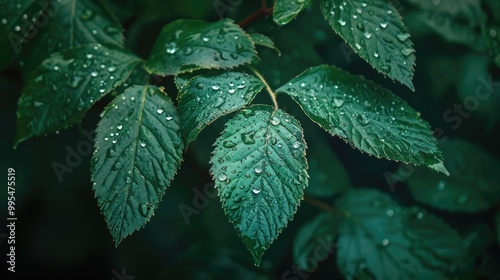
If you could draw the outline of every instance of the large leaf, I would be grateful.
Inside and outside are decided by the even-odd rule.
[[[161,89],[151,86],[132,86],[124,93],[116,97],[106,108],[98,125],[95,146],[91,168],[95,194],[100,208],[117,246],[124,237],[144,226],[152,217],[166,190],[180,165],[182,158],[183,144],[179,129],[179,118],[175,107],[170,99]]]
[[[293,255],[296,265],[303,270],[309,270],[312,268],[308,266],[308,262],[315,261],[315,263],[324,260],[334,253],[338,244],[334,243],[336,237],[336,232],[340,221],[339,217],[327,212],[323,212],[317,216],[311,221],[303,225],[298,232],[293,243]]]
[[[410,35],[397,10],[390,1],[384,0],[373,0],[368,2],[364,0],[352,0],[348,1],[338,0],[321,0],[321,8],[324,16],[332,27],[352,48],[359,55],[377,70],[382,73],[414,90],[412,81],[413,75],[413,68],[415,64],[415,58],[413,44],[410,39]]]
[[[186,140],[186,144],[194,140],[200,131],[208,125],[220,117],[228,114],[242,108],[251,102],[257,93],[261,91],[264,85],[261,81],[253,76],[247,74],[236,72],[228,72],[224,73],[215,73],[197,76],[192,79],[183,87],[179,94],[179,103],[178,104],[182,126],[181,130]]]
[[[24,44],[35,34],[32,28],[34,24],[39,25],[44,22],[34,20],[47,4],[48,0],[34,1],[36,0],[22,0],[14,1],[2,1],[0,9],[0,69],[2,69],[10,64],[12,61],[19,53]],[[48,16],[44,11],[43,16]]]
[[[303,9],[310,5],[311,0],[292,0],[294,1],[286,0],[277,0],[274,7],[273,14],[273,20],[280,25],[284,25],[288,23],[294,19]]]
[[[416,200],[430,205],[436,208],[453,211],[464,211],[469,212],[474,211],[485,210],[491,206],[500,199],[500,161],[480,148],[462,140],[454,139],[449,139],[441,145],[443,154],[447,161],[447,166],[451,175],[447,177],[440,174],[423,169],[416,169],[407,181],[411,191]]]
[[[163,27],[146,64],[146,69],[152,73],[162,75],[175,75],[200,69],[209,69],[232,68],[250,62],[256,57],[254,44],[248,35],[237,25],[231,19],[225,19],[212,23],[195,20],[180,19],[168,24]]]
[[[374,156],[417,165],[424,165],[447,174],[442,156],[432,135],[429,124],[420,118],[420,114],[411,107],[403,100],[388,90],[360,76],[355,76],[335,67],[329,66],[318,66],[306,70],[288,83],[279,88],[276,92],[284,92],[291,96],[302,108],[307,115],[332,135],[337,135],[356,148],[362,151]]]
[[[402,208],[387,195],[375,190],[365,189],[358,189],[348,193],[339,200],[336,204],[345,215],[338,229],[337,265],[347,279],[449,279],[453,279],[460,274],[460,270],[464,267],[467,251],[463,241],[457,232],[438,218],[417,208]]]
[[[211,170],[225,213],[252,255],[257,266],[264,253],[291,219],[295,213],[303,196],[303,189],[308,185],[307,164],[305,156],[306,144],[303,138],[302,129],[298,121],[283,111],[279,110],[274,113],[272,107],[262,105],[258,105],[243,109],[240,113],[230,120],[221,136],[217,139],[211,163]]]
[[[31,32],[36,32],[34,36],[28,40],[28,44],[22,51],[20,55],[20,63],[23,69],[24,73],[28,74],[32,71],[45,59],[49,57],[52,53],[76,47],[85,44],[96,43],[121,46],[124,44],[124,39],[121,26],[111,13],[105,6],[101,0],[69,0],[57,1],[53,0],[47,8],[44,20],[44,23]]]
[[[325,135],[312,135],[308,134],[310,140],[309,141],[308,156],[310,181],[309,182],[309,187],[305,190],[307,194],[317,197],[331,197],[346,191],[352,187],[348,172],[347,171],[340,160],[326,141],[321,138]]]
[[[43,62],[36,70],[27,77],[19,101],[17,115],[17,122],[16,145],[33,136],[38,136],[63,129],[81,120],[89,108],[103,96],[125,81],[134,68],[141,60],[135,56],[116,47],[107,47],[96,44],[84,45],[54,54]]]

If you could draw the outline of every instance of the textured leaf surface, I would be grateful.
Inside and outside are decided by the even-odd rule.
[[[257,93],[261,91],[264,86],[262,82],[253,76],[247,74],[236,72],[228,72],[224,73],[215,73],[197,76],[189,81],[182,89],[179,94],[179,103],[178,104],[182,126],[181,130],[186,140],[186,143],[193,141],[201,130],[220,117],[228,114],[242,108],[250,103],[254,98]]]
[[[258,33],[252,33],[250,35],[255,45],[259,45],[273,50],[277,52],[279,56],[281,53],[272,40],[272,39],[265,35]]]
[[[412,108],[403,100],[388,90],[362,77],[352,75],[340,69],[329,66],[319,66],[308,69],[277,90],[277,92],[284,92],[291,96],[302,108],[307,115],[332,135],[337,135],[356,148],[374,156],[417,165],[424,165],[445,173],[447,172],[443,165],[443,158],[432,135],[429,124],[420,118],[420,114]]]
[[[51,1],[45,10],[45,15],[41,16],[40,22],[45,22],[32,31],[37,34],[28,40],[28,45],[24,48],[20,55],[20,63],[25,74],[29,74],[32,71],[45,59],[49,57],[52,53],[77,47],[86,44],[97,43],[110,45],[123,46],[124,40],[121,26],[101,0],[63,0],[59,1]]]
[[[89,108],[103,96],[125,81],[141,59],[129,53],[117,48],[92,44],[86,45],[56,53],[46,60],[32,73],[27,77],[19,101],[17,115],[17,122],[16,145],[22,141],[33,136],[38,136],[63,129],[81,120]]]
[[[175,75],[200,69],[222,69],[232,68],[250,62],[256,57],[254,44],[249,36],[237,25],[231,19],[225,19],[212,23],[202,21],[181,19],[173,22],[163,27],[146,64],[146,68],[149,72],[161,75]]]
[[[464,242],[457,232],[438,218],[417,208],[402,208],[387,195],[375,190],[365,189],[351,190],[338,201],[337,205],[346,216],[340,224],[338,231],[337,265],[347,279],[453,279],[460,274],[460,269],[464,267],[467,252]]]
[[[410,35],[397,10],[393,5],[391,1],[381,0],[373,0],[369,1],[361,0],[352,0],[348,1],[338,0],[321,0],[321,8],[324,16],[335,31],[339,35],[353,48],[353,50],[379,72],[391,78],[400,82],[414,91],[414,87],[412,82],[413,74],[413,68],[415,64],[415,58],[413,44],[410,39]]]
[[[226,127],[221,136],[217,139],[211,163],[211,170],[224,210],[230,221],[254,258],[255,263],[259,264],[264,253],[293,217],[303,196],[303,189],[308,185],[307,164],[305,156],[306,144],[303,138],[302,128],[297,120],[279,109],[273,116],[273,109],[268,106],[258,105],[244,109],[227,123]]]
[[[480,148],[462,140],[454,139],[449,139],[440,146],[447,161],[447,166],[451,175],[449,177],[423,169],[416,169],[412,175],[408,179],[408,185],[415,199],[419,201],[440,209],[455,211],[464,211],[469,212],[474,211],[485,210],[491,206],[500,199],[500,161]]]
[[[117,245],[124,238],[145,225],[153,215],[165,192],[180,165],[182,158],[183,144],[179,129],[179,118],[175,107],[170,99],[161,89],[151,86],[132,86],[124,93],[116,97],[106,108],[98,125],[95,146],[91,168],[95,194],[102,213]]]
[[[295,1],[283,0],[277,0],[274,7],[273,13],[273,17],[274,21],[280,25],[284,25],[288,23],[294,19],[303,9],[310,5],[311,0],[299,0]]]
[[[338,217],[333,215],[332,213],[325,212],[318,215],[311,221],[303,225],[295,237],[293,245],[293,255],[295,264],[302,270],[307,271],[311,269],[310,264],[312,259],[317,262],[324,260],[334,253],[338,245],[334,242],[336,238],[336,232],[340,221]]]
[[[0,69],[6,68],[19,53],[24,44],[32,34],[31,28],[34,24],[33,20],[46,5],[49,0],[34,1],[36,0],[18,0],[16,1],[2,1],[0,8]],[[35,21],[38,25],[40,23]]]

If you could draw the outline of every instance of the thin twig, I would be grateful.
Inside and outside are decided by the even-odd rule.
[[[266,90],[271,98],[274,105],[274,112],[275,112],[279,109],[276,97],[276,94],[274,93],[269,85],[265,79],[258,71],[258,70],[251,66],[248,66],[261,81],[262,81],[265,86]]]
[[[304,201],[316,207],[329,212],[333,212],[334,211],[333,207],[332,207],[325,203],[312,197],[308,196],[304,196]]]

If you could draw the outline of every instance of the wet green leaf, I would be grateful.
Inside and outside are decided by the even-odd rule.
[[[457,139],[447,139],[440,147],[443,151],[443,155],[447,162],[447,167],[450,173],[450,177],[423,169],[416,169],[412,175],[408,178],[408,185],[412,193],[416,200],[430,205],[437,208],[452,211],[461,211],[470,212],[483,210],[487,209],[500,199],[500,172],[500,161],[482,149],[465,141]]]
[[[152,86],[132,86],[124,93],[116,97],[106,108],[98,125],[95,146],[91,168],[95,194],[97,200],[116,245],[120,243],[122,239],[141,228],[150,220],[182,161],[183,143],[180,133],[179,118],[175,107],[169,97],[159,88]]]
[[[211,162],[211,170],[224,210],[230,221],[254,258],[255,264],[259,264],[264,253],[293,217],[303,196],[303,189],[308,185],[307,164],[305,156],[306,145],[300,123],[283,111],[279,110],[274,113],[272,107],[261,105],[257,105],[244,109],[228,122],[222,135],[217,139]]]
[[[411,208],[402,208],[387,195],[372,189],[359,189],[350,191],[337,202],[337,207],[343,212],[345,217],[340,224],[338,231],[337,265],[347,279],[359,279],[364,276],[373,279],[455,279],[468,263],[465,261],[467,252],[464,242],[457,232],[441,220],[433,215],[415,207]]]
[[[272,40],[272,39],[265,35],[258,33],[252,33],[250,35],[255,45],[259,45],[273,50],[277,52],[279,56],[281,53],[279,49],[277,48]]]
[[[446,174],[441,153],[433,136],[428,123],[420,118],[420,114],[411,107],[402,99],[390,91],[360,76],[354,76],[336,67],[323,65],[308,69],[275,91],[289,94],[301,107],[308,117],[334,136],[338,136],[354,147],[362,151],[374,156],[416,165],[424,165]]]
[[[225,19],[212,23],[195,20],[180,19],[164,26],[154,46],[150,56],[146,63],[146,69],[151,73],[165,76],[168,75],[175,75],[200,69],[227,69],[251,62],[256,56],[255,47],[250,37],[237,25],[231,19]]]
[[[284,25],[288,23],[298,16],[300,12],[311,4],[311,0],[277,0],[274,7],[273,14],[273,20],[280,25]]]
[[[89,108],[101,98],[126,80],[136,66],[140,62],[139,58],[119,48],[102,46],[98,44],[80,46],[54,54],[46,60],[32,73],[26,79],[18,105],[17,120],[16,145],[33,136],[39,136],[66,128],[82,119]]]
[[[179,107],[181,121],[183,125],[181,129],[187,144],[195,139],[200,131],[208,125],[220,117],[236,111],[249,104],[254,98],[257,93],[261,91],[264,85],[260,80],[253,76],[247,74],[236,72],[226,72],[224,73],[214,73],[196,76],[187,82],[180,92],[178,97],[179,101],[178,107]]]
[[[379,72],[389,77],[402,83],[412,90],[415,90],[412,82],[415,63],[415,58],[413,44],[410,39],[410,35],[400,16],[398,11],[391,1],[381,0],[374,0],[369,2],[362,0],[352,0],[348,1],[338,0],[321,0],[321,8],[324,16],[335,31],[340,36],[351,46],[353,50]]]

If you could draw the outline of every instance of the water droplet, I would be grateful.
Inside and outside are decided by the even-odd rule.
[[[93,77],[97,77],[98,76],[98,72],[94,71],[92,72],[91,73],[92,78]]]
[[[364,37],[368,39],[370,39],[372,35],[370,32],[366,31],[365,33],[364,31]]]
[[[140,143],[141,147],[146,147],[147,144],[143,142]]]
[[[342,99],[340,99],[334,98],[333,101],[335,107],[340,107],[344,104],[344,100]]]
[[[112,165],[112,170],[115,171],[119,170],[121,166],[121,163],[117,162],[116,163]]]
[[[387,246],[389,244],[389,240],[388,239],[384,239],[383,241],[382,239],[382,244],[383,246]]]
[[[94,17],[95,13],[91,10],[87,9],[85,10],[84,10],[80,17],[82,20],[86,21],[90,20]]]
[[[423,218],[423,213],[422,212],[418,212],[416,215],[416,217],[419,221],[420,220]]]
[[[208,37],[202,37],[202,41],[205,42],[209,42],[210,40],[210,38]]]
[[[273,116],[270,121],[272,123],[270,124],[277,125],[280,123],[280,119],[275,116]]]
[[[443,191],[446,187],[446,182],[444,180],[440,180],[437,185],[437,189],[440,191]]]
[[[365,29],[365,27],[363,23],[362,22],[358,22],[356,25],[356,26],[360,31],[364,31]]]
[[[159,114],[161,114],[165,111],[163,109],[159,108],[159,110],[158,108],[156,112]]]
[[[73,88],[76,88],[80,86],[84,80],[84,78],[80,76],[72,76],[68,81],[68,85]]]
[[[196,86],[197,89],[203,89],[204,88],[204,84],[202,83],[197,83]]]
[[[132,180],[130,176],[127,176],[126,179],[126,183],[129,184],[133,181]]]
[[[387,64],[385,64],[381,66],[381,70],[386,73],[390,72],[391,70],[391,66]]]
[[[111,73],[117,70],[117,67],[115,66],[110,66],[106,69]]]
[[[404,55],[407,56],[411,55],[414,51],[414,49],[410,48],[405,48],[400,52]]]
[[[342,19],[339,19],[338,22],[341,26],[345,26],[346,25],[346,21]]]
[[[220,88],[220,86],[218,85],[213,85],[212,88],[214,90],[219,90]]]
[[[7,24],[7,19],[3,18],[0,20],[0,22],[3,24]]]
[[[119,130],[120,130],[124,127],[122,125],[118,125],[117,128]]]
[[[295,142],[294,142],[292,146],[294,146],[292,147],[296,149],[299,148],[301,145],[301,143],[297,141]]]
[[[166,119],[168,121],[172,120],[174,118],[171,116],[167,116]]]
[[[394,214],[394,210],[390,209],[388,209],[386,210],[386,214],[388,217],[392,217]]]
[[[175,42],[170,42],[165,45],[166,51],[169,54],[174,54],[176,51],[177,50],[177,46]]]
[[[14,27],[15,32],[16,31],[21,31],[21,27],[17,25]]]
[[[261,188],[259,186],[255,186],[252,190],[253,193],[255,194],[259,194],[261,192]]]
[[[263,170],[261,170],[263,169],[259,167],[255,167],[254,170],[255,173],[257,174],[261,174]]]
[[[361,49],[361,45],[357,43],[355,43],[355,48],[359,50]]]
[[[375,58],[378,58],[379,56],[380,55],[376,52],[373,53],[373,54]]]
[[[386,22],[381,22],[380,25],[381,28],[385,29],[387,27],[388,23]]]
[[[255,144],[254,136],[255,134],[254,130],[249,132],[243,133],[241,135],[241,139],[243,143],[248,145]]]
[[[213,106],[216,108],[220,107],[225,102],[224,98],[220,97],[219,96],[216,100],[215,104]]]
[[[93,55],[94,54],[86,54],[87,59],[92,59]]]
[[[227,180],[227,178],[226,174],[222,173],[220,173],[217,177],[218,180],[222,182]]]
[[[397,34],[397,38],[402,42],[406,41],[410,36],[410,34],[408,33],[399,33],[401,34]]]

